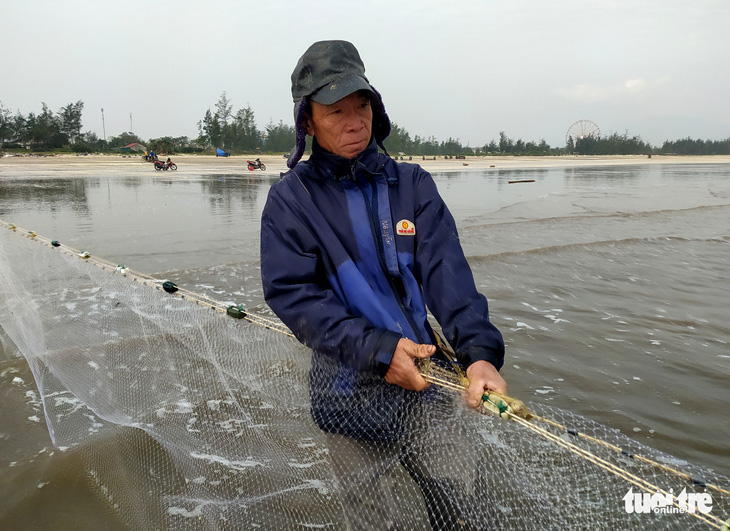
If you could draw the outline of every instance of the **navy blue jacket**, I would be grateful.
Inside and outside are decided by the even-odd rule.
[[[427,319],[426,306],[432,312],[464,367],[480,359],[502,367],[505,346],[500,333],[489,321],[487,299],[477,292],[473,277],[460,245],[454,220],[440,196],[431,175],[416,164],[397,163],[379,152],[374,142],[353,161],[326,152],[314,141],[312,156],[282,176],[271,188],[261,221],[261,268],[265,300],[300,341],[314,350],[309,385],[314,419],[323,430],[369,439],[393,439],[401,435],[406,403],[420,395],[386,383],[384,377],[399,338],[406,337],[417,343],[435,344],[434,333]]]

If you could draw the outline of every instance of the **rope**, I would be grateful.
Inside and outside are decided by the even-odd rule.
[[[582,448],[564,440],[558,436],[523,419],[515,416],[513,419],[523,426],[561,446],[579,455],[587,460],[620,478],[650,493],[660,493],[668,498],[671,497],[673,505],[679,509],[682,508],[677,497],[642,478],[628,472],[618,466],[611,463]],[[720,518],[713,515],[707,515],[696,512],[690,512],[691,515],[719,529],[723,529],[724,523]]]
[[[620,453],[624,453],[620,447],[594,437],[572,430],[557,422],[529,413],[521,401],[486,390],[482,398],[483,407],[504,419],[511,419],[524,427],[583,458],[614,475],[652,494],[659,493],[672,500],[674,507],[681,508],[676,496],[604,459],[534,424],[532,420],[541,422]],[[39,235],[33,231],[24,230],[13,224],[0,220],[0,225],[10,230],[70,256],[75,256],[97,267],[119,273],[133,280],[178,297],[266,328],[293,338],[295,337],[286,326],[269,318],[246,312],[242,306],[228,306],[207,296],[181,288],[170,282],[163,281],[92,255],[87,251],[81,252]],[[418,360],[417,367],[426,381],[452,391],[464,393],[468,386],[468,380],[445,342],[437,335],[438,348],[449,358],[451,370],[442,369],[429,360]],[[627,454],[631,457],[694,482],[691,476],[668,466],[635,454]],[[727,530],[730,525],[730,520],[723,522],[719,517],[693,512],[689,514],[718,529]],[[708,488],[729,496],[730,492],[716,485],[704,484]]]
[[[570,431],[566,427],[548,419],[529,413],[529,419],[513,412],[511,406],[505,404],[508,410],[508,416],[503,415],[501,408],[495,411],[488,403],[494,403],[492,396],[497,393],[486,392],[482,399],[485,407],[502,418],[513,420],[524,427],[560,446],[567,449],[603,469],[651,494],[660,493],[666,497],[671,497],[673,505],[679,509],[681,506],[677,497],[644,479],[637,476],[608,461],[597,456],[589,451],[569,442],[550,432],[534,424],[529,420],[537,420],[562,429],[567,433],[575,433],[601,445],[622,452],[621,448],[596,438]],[[467,386],[430,374],[422,374],[425,380],[445,388],[462,392],[466,391]],[[716,516],[692,512],[693,516],[719,529],[725,529],[726,523]],[[691,476],[646,458],[640,458],[642,461],[687,478],[692,479]],[[705,485],[727,495],[725,490],[717,486],[709,484]]]
[[[171,283],[175,291],[165,289],[166,282],[130,269],[123,265],[118,265],[103,258],[94,256],[88,251],[81,251],[61,244],[56,240],[51,240],[32,231],[25,230],[11,223],[0,220],[0,225],[22,236],[26,237],[69,256],[75,256],[92,265],[108,271],[116,272],[137,282],[151,287],[158,290],[163,290],[179,298],[191,301],[201,306],[208,307],[221,313],[228,313],[231,307],[207,296],[178,287]],[[241,318],[255,324],[294,338],[294,336],[284,325],[268,318],[247,312],[242,312]]]
[[[569,433],[618,452],[624,453],[623,449],[617,446],[602,440],[580,432],[572,430],[552,420],[537,416],[534,416],[536,420],[552,425]],[[630,457],[675,474],[695,483],[700,483],[690,475],[658,462],[636,454],[626,454]],[[730,496],[730,491],[726,490],[719,486],[709,483],[702,482],[702,485],[725,495]]]

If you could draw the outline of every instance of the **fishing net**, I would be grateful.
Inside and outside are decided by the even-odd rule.
[[[695,467],[637,443],[618,432],[568,412],[536,403],[525,403],[531,417],[496,396],[489,398],[493,412],[477,412],[465,406],[457,390],[460,381],[441,370],[446,385],[432,385],[422,398],[405,395],[392,402],[393,414],[404,421],[403,432],[362,440],[323,431],[312,420],[309,383],[333,369],[325,363],[312,368],[311,354],[275,319],[247,313],[244,307],[217,301],[49,241],[17,227],[0,225],[0,335],[5,356],[23,355],[31,368],[52,443],[79,472],[91,493],[88,511],[102,505],[117,528],[146,529],[599,529],[720,529],[730,514],[730,481],[710,470]],[[347,418],[353,425],[368,421],[368,399]],[[382,402],[382,386],[373,385],[373,402]]]

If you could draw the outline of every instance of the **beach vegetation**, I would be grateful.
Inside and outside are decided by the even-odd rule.
[[[627,131],[622,135],[614,133],[606,137],[601,137],[587,136],[576,141],[574,152],[581,155],[648,155],[656,152],[656,149],[644,141],[638,135],[630,136]]]
[[[108,147],[111,149],[116,150],[130,144],[137,143],[144,145],[146,145],[145,141],[135,134],[131,132],[124,132],[119,135],[115,137],[110,137],[107,142]]]
[[[270,121],[262,131],[257,127],[255,113],[249,105],[234,111],[233,104],[224,90],[213,107],[205,111],[204,116],[197,124],[199,134],[197,138],[167,136],[145,140],[129,131],[102,140],[92,131],[82,132],[82,115],[84,103],[80,101],[69,103],[55,112],[42,102],[40,113],[29,112],[26,116],[19,111],[14,113],[0,101],[0,148],[7,150],[42,152],[118,152],[120,148],[133,143],[139,143],[161,153],[189,153],[212,152],[217,148],[236,153],[286,153],[294,146],[296,132],[293,125]],[[653,154],[700,155],[730,155],[730,137],[722,140],[707,140],[687,138],[665,141],[660,147],[651,145],[638,135],[612,133],[606,136],[588,136],[576,139],[568,138],[564,146],[551,147],[543,138],[537,142],[511,138],[505,131],[499,131],[499,136],[478,147],[464,146],[458,137],[440,141],[434,136],[411,135],[405,128],[394,122],[385,144],[389,152],[413,156],[459,156],[463,155],[552,156],[569,154],[584,155],[649,155]],[[307,140],[306,152],[311,150],[311,141]]]
[[[260,151],[263,145],[264,135],[256,126],[254,110],[249,105],[233,113],[232,104],[224,90],[215,106],[215,110],[208,109],[202,119],[198,124],[199,135],[196,141],[202,148],[213,149],[220,148],[226,151],[253,152]]]
[[[11,138],[12,134],[12,125],[11,127],[12,114],[11,110],[5,107],[0,100],[0,146],[2,146],[7,140]]]
[[[412,139],[408,131],[396,123],[392,123],[391,127],[391,131],[386,141],[386,146],[390,152],[421,156],[433,156],[469,154],[474,154],[474,150],[467,146],[463,146],[459,139],[455,139],[450,137],[445,141],[440,142],[433,136],[426,138],[415,135]]]
[[[666,140],[663,144],[661,149],[661,153],[681,155],[725,155],[730,154],[730,136],[726,139],[717,141],[709,140],[692,139],[688,137],[687,138],[673,141]]]
[[[84,104],[80,101],[68,104],[55,113],[48,107],[46,103],[42,103],[41,112],[37,114],[32,112],[25,116],[18,111],[14,115],[0,103],[0,146],[5,147],[14,147],[28,149],[36,151],[51,151],[64,148],[69,148],[81,139],[81,116]]]
[[[264,145],[267,152],[289,152],[295,143],[296,133],[293,125],[284,124],[281,119],[277,125],[270,121],[265,130]]]

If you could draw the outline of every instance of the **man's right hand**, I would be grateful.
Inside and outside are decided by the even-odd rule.
[[[408,390],[421,391],[428,387],[428,383],[421,375],[415,365],[414,358],[427,358],[431,356],[437,351],[435,345],[418,344],[406,338],[401,338],[397,345],[388,370],[384,377],[387,383],[398,385]]]

